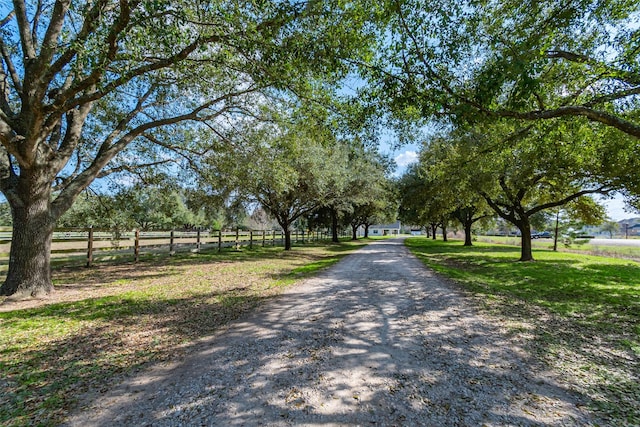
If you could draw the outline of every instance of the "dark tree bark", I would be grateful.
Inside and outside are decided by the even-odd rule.
[[[369,236],[369,228],[370,224],[366,223],[367,224],[364,224],[365,229],[364,230],[364,238],[368,238]]]
[[[331,214],[331,218],[332,238],[332,242],[337,243],[339,243],[338,228],[338,218],[337,211],[333,208],[330,210]]]
[[[50,253],[53,230],[55,226],[55,218],[50,215],[50,188],[47,182],[34,187],[28,185],[29,180],[21,180],[20,186],[21,192],[20,203],[12,203],[13,232],[7,278],[0,288],[0,295],[13,295],[17,298],[23,298],[43,296],[53,291],[50,267]]]
[[[461,223],[464,229],[465,237],[465,241],[464,246],[472,246],[472,228],[473,224],[486,216],[487,215],[483,215],[476,217],[473,216],[477,213],[477,209],[473,206],[468,206],[468,207],[457,209],[453,214],[456,219]]]
[[[358,228],[360,224],[351,224],[352,230],[352,240],[357,240],[357,228]]]
[[[558,210],[556,214],[555,226],[554,233],[554,238],[553,251],[557,251],[557,247],[559,230],[559,222],[560,210]],[[613,237],[611,232],[611,238]]]
[[[464,226],[465,238],[464,246],[472,246],[472,227],[472,223],[470,222],[465,222]]]
[[[283,231],[284,235],[284,241],[285,245],[284,247],[285,251],[291,250],[292,245],[291,242],[291,235],[290,224],[292,223],[285,218],[279,217],[276,214],[276,219],[278,223],[281,227]]]
[[[525,219],[516,222],[515,224],[518,228],[521,234],[521,256],[519,261],[533,261],[532,248],[531,227],[527,216]]]
[[[438,223],[430,223],[431,231],[431,235],[433,240],[436,240],[437,231]]]
[[[442,235],[443,237],[443,241],[448,241],[447,236],[447,227],[445,223],[443,222],[441,226]]]
[[[292,246],[291,239],[291,232],[289,228],[285,228],[287,229],[284,229],[285,241],[285,248],[284,248],[286,251],[291,250]]]

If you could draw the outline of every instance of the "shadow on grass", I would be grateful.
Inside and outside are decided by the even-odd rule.
[[[76,396],[86,390],[106,387],[116,382],[118,377],[147,363],[176,357],[176,352],[188,352],[188,346],[180,346],[216,332],[223,325],[246,314],[264,301],[270,300],[276,292],[262,291],[247,286],[208,292],[204,292],[176,298],[156,297],[144,293],[136,295],[131,293],[50,304],[36,308],[0,312],[0,322],[4,331],[15,331],[0,348],[0,370],[6,374],[0,383],[5,390],[0,401],[0,425],[57,425]],[[338,261],[358,245],[330,246],[328,253],[310,255],[303,250],[285,251],[280,248],[260,248],[210,253],[186,254],[139,264],[117,264],[101,270],[102,265],[92,269],[61,269],[64,274],[82,276],[83,288],[96,286],[104,280],[109,282],[150,279],[176,273],[170,271],[170,265],[182,266],[206,263],[240,263],[244,261],[287,258],[304,260],[307,264],[272,276],[277,280],[276,286],[306,277]],[[21,340],[28,339],[28,328],[63,327],[71,323],[85,325],[73,327],[58,340],[29,346],[29,350],[20,350]],[[169,268],[153,273],[148,272],[160,266]],[[59,288],[72,285],[58,284]]]
[[[0,401],[0,425],[57,425],[64,417],[68,408],[79,394],[90,389],[106,389],[124,375],[148,363],[169,359],[188,351],[188,347],[178,348],[181,344],[214,333],[223,325],[247,313],[261,302],[271,298],[252,295],[239,288],[227,291],[196,295],[191,297],[158,301],[141,298],[106,297],[75,302],[54,304],[39,308],[0,313],[3,328],[10,328],[12,324],[26,319],[40,323],[74,321],[90,321],[91,326],[78,330],[59,340],[42,344],[31,350],[21,352],[19,358],[10,357],[11,346],[4,347],[0,369],[3,373],[3,397]],[[154,336],[154,330],[163,332]]]
[[[587,386],[597,408],[604,414],[633,425],[640,421],[640,409],[637,398],[640,394],[637,367],[640,362],[640,304],[640,265],[634,262],[547,251],[534,252],[537,262],[517,263],[511,255],[517,253],[518,248],[480,244],[475,247],[463,247],[458,242],[442,243],[415,239],[407,242],[412,251],[430,267],[439,273],[454,280],[465,288],[482,297],[481,301],[502,317],[508,319],[521,319],[533,326],[531,344],[541,358],[551,365],[569,363],[569,370],[592,381]]]
[[[257,316],[248,316],[218,339],[211,341],[203,351],[185,360],[169,372],[155,371],[147,383],[132,381],[120,387],[126,397],[100,414],[95,424],[180,424],[180,417],[189,416],[189,423],[200,425],[280,425],[328,425],[349,423],[361,425],[480,425],[481,420],[498,425],[538,425],[525,412],[511,411],[523,399],[533,395],[561,400],[569,398],[565,389],[532,374],[527,359],[514,370],[509,361],[519,356],[500,337],[499,327],[485,324],[466,324],[463,319],[475,315],[467,307],[459,308],[458,294],[422,278],[423,269],[417,264],[386,263],[390,259],[381,244],[368,253],[374,260],[339,266],[340,272],[302,293],[286,293]],[[418,319],[426,313],[456,326],[428,331]],[[327,407],[313,406],[305,400],[310,393],[319,393]],[[352,378],[365,374],[367,387],[354,389]],[[478,355],[472,345],[491,347],[487,354]],[[171,408],[163,404],[165,389],[171,394]],[[387,274],[380,278],[374,262],[383,265]],[[522,385],[521,394],[515,395],[513,384]],[[157,403],[155,409],[146,408],[149,401]],[[184,383],[176,383],[176,377],[185,377]],[[88,405],[98,404],[101,395]],[[486,357],[483,363],[478,363],[478,357]],[[346,269],[357,274],[346,275]]]

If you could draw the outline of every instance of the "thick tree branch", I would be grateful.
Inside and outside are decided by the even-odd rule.
[[[582,116],[594,121],[613,127],[629,135],[640,138],[640,126],[609,113],[582,106],[567,106],[549,110],[544,110],[525,112],[520,112],[504,110],[493,111],[483,108],[483,111],[501,117],[508,117],[527,120],[549,119],[573,116]]]
[[[590,194],[601,194],[605,195],[614,190],[606,186],[604,186],[594,189],[589,189],[580,191],[555,202],[551,202],[540,205],[535,207],[531,209],[526,212],[528,216],[530,216],[542,210],[565,205],[567,203],[580,197]]]
[[[49,65],[57,49],[58,42],[71,1],[69,0],[57,0],[54,5],[47,29],[43,39],[38,60],[38,68],[44,72]],[[37,34],[37,28],[38,18],[41,12],[42,11],[38,10],[34,24],[33,33]]]
[[[48,82],[50,82],[56,74],[60,72],[78,53],[76,46],[81,46],[86,42],[88,38],[95,30],[100,21],[99,18],[109,0],[100,0],[95,2],[89,10],[85,17],[83,24],[74,41],[70,43],[70,48],[61,54],[49,68],[44,78]]]
[[[8,72],[10,76],[14,87],[18,95],[22,95],[23,88],[21,82],[20,77],[5,45],[4,40],[0,39],[0,51]]]
[[[13,1],[15,14],[18,26],[22,49],[25,62],[34,59],[36,56],[36,49],[31,34],[31,30],[28,17],[27,18],[26,2],[17,0]]]
[[[122,80],[120,84],[101,90],[95,90],[96,85],[103,77],[107,69],[107,65],[114,60],[118,51],[118,37],[122,33],[129,23],[131,10],[128,0],[119,0],[120,12],[114,24],[110,29],[103,43],[106,48],[99,59],[97,64],[86,77],[60,92],[53,104],[44,110],[46,112],[56,109],[67,111],[80,105],[94,101],[102,97],[133,78],[125,79],[121,76],[117,81]],[[75,98],[76,95],[88,91],[88,95]],[[171,63],[164,66],[171,65]]]
[[[551,59],[563,59],[572,62],[585,64],[609,70],[612,78],[617,79],[634,86],[640,85],[640,75],[637,73],[619,69],[612,69],[612,67],[595,59],[585,55],[561,50],[551,50],[546,52],[546,56]]]
[[[129,131],[112,144],[105,142],[104,141],[92,163],[71,182],[60,194],[52,204],[52,215],[57,218],[60,215],[69,207],[77,195],[93,181],[98,176],[100,172],[117,154],[123,150],[136,138],[153,129],[178,123],[188,121],[202,121],[211,119],[223,113],[227,109],[223,108],[211,114],[202,116],[201,113],[214,105],[234,97],[250,93],[260,89],[256,87],[252,87],[238,92],[224,95],[200,106],[185,114],[165,118],[149,122],[141,125]]]

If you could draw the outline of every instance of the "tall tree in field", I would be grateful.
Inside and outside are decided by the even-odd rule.
[[[255,107],[264,103],[269,88],[281,89],[295,85],[297,93],[306,89],[308,79],[321,74],[339,74],[344,70],[341,61],[352,47],[366,48],[366,35],[358,32],[363,21],[354,8],[344,10],[332,2],[294,2],[282,1],[248,2],[229,0],[206,2],[177,1],[99,0],[90,2],[69,0],[14,0],[9,7],[5,2],[0,10],[7,13],[0,20],[0,188],[11,206],[14,232],[7,277],[0,290],[0,294],[32,296],[49,293],[53,289],[50,274],[50,245],[54,224],[88,185],[101,176],[165,162],[174,156],[166,150],[178,151],[185,155],[201,155],[207,147],[187,145],[188,135],[205,123],[209,129],[222,129],[241,114],[255,114]]]
[[[563,127],[539,126],[516,130],[504,124],[452,132],[448,138],[441,138],[438,144],[433,145],[431,155],[438,160],[430,166],[435,173],[457,175],[467,180],[471,189],[484,198],[486,202],[500,217],[516,226],[521,232],[521,261],[533,260],[531,244],[531,218],[540,211],[561,206],[591,194],[608,194],[615,186],[606,177],[607,173],[603,170],[602,145],[607,142],[594,137],[591,126],[574,126],[574,123],[565,122]],[[448,150],[434,149],[437,145],[448,146]]]
[[[223,190],[220,196],[229,200],[252,202],[258,202],[268,213],[274,217],[285,233],[285,250],[291,249],[291,229],[294,221],[320,207],[332,204],[339,195],[345,184],[348,171],[347,166],[347,150],[333,139],[325,130],[306,123],[292,124],[281,123],[280,126],[264,126],[257,129],[252,125],[248,125],[244,130],[242,139],[230,150],[213,153],[205,160],[202,172],[203,180],[201,186],[210,188],[212,192]]]

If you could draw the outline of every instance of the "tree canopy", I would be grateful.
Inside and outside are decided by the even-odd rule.
[[[87,2],[64,0],[14,0],[0,21],[0,183],[0,188],[12,207],[14,232],[7,278],[0,293],[33,295],[51,292],[49,255],[52,227],[85,188],[98,177],[184,159],[186,163],[212,149],[210,143],[193,137],[203,126],[222,135],[231,131],[238,116],[258,116],[260,107],[276,96],[305,96],[342,78],[350,66],[343,60],[371,47],[360,10],[344,9],[339,2],[293,2],[282,1],[252,2],[229,0],[207,2],[118,0]]]
[[[525,121],[583,117],[604,127],[610,127],[627,135],[640,139],[640,125],[638,121],[640,82],[640,28],[636,25],[640,8],[637,3],[625,0],[515,1],[451,1],[427,2],[420,0],[402,0],[389,4],[387,48],[380,51],[377,62],[363,64],[373,84],[396,112],[408,110],[419,117],[436,117],[444,115],[458,121],[477,120],[478,116],[510,118]]]

